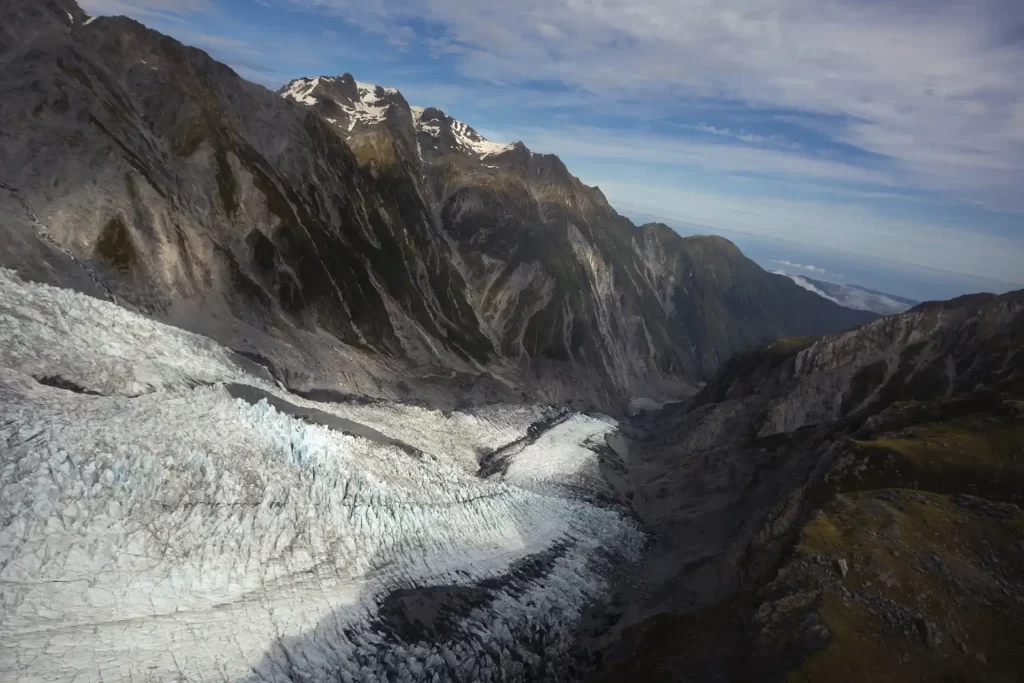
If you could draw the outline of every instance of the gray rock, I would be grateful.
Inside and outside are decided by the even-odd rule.
[[[849,569],[848,564],[846,560],[841,558],[837,560],[837,566],[843,579],[847,576]]]

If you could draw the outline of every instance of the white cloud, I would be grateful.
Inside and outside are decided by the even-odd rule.
[[[79,4],[89,13],[93,15],[124,15],[136,17],[145,17],[157,15],[167,18],[176,15],[208,11],[210,7],[210,0],[80,0]]]
[[[823,181],[865,183],[898,187],[900,181],[889,171],[872,169],[832,159],[770,147],[728,142],[716,143],[655,135],[584,127],[573,127],[562,129],[527,129],[519,131],[524,140],[532,149],[564,155],[576,155],[594,159],[633,161],[701,169],[727,173],[763,173]]]
[[[622,207],[634,207],[677,220],[760,236],[837,249],[880,259],[893,260],[1003,281],[1024,286],[1024,266],[1020,263],[1021,245],[1019,240],[991,233],[937,225],[880,214],[866,207],[814,200],[800,200],[752,196],[739,198],[733,194],[705,191],[604,177],[586,177],[585,183],[598,185],[613,204]]]
[[[792,268],[801,269],[820,274],[825,274],[828,272],[824,269],[813,265],[808,265],[791,262],[787,260],[774,260],[773,262],[780,265],[787,266]]]
[[[703,123],[698,125],[689,126],[689,128],[714,135],[719,136],[736,139],[746,142],[753,143],[775,142],[777,140],[768,137],[750,133],[733,131],[727,128],[721,128]]]
[[[649,95],[648,108],[678,97],[732,98],[756,107],[783,108],[836,116],[827,131],[848,143],[897,160],[906,183],[921,188],[953,191],[965,199],[999,207],[1024,210],[1024,153],[1024,100],[1020,76],[1024,71],[1024,49],[1011,38],[1024,24],[1024,3],[1014,0],[860,2],[808,0],[396,0],[291,0],[299,4],[331,9],[371,30],[385,33],[416,18],[435,22],[444,28],[442,38],[433,37],[433,49],[460,53],[463,76],[510,83],[544,76],[601,95],[609,100]],[[744,134],[719,128],[734,137]]]

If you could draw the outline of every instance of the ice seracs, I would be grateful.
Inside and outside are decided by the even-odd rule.
[[[622,511],[533,486],[537,482],[589,486],[594,441],[616,428],[613,422],[537,406],[492,406],[455,414],[387,403],[314,403],[244,372],[224,347],[81,294],[22,281],[10,271],[0,270],[0,512],[0,680],[41,681],[90,680],[371,681],[482,681],[565,680],[554,663],[571,655],[585,608],[609,600],[608,569],[612,562],[637,559],[644,536]],[[415,452],[292,417],[266,403],[233,398],[227,384],[242,382],[291,402],[358,421],[419,450]],[[522,442],[504,477],[479,477],[478,457]],[[451,613],[432,627],[407,628],[404,615],[423,603]]]

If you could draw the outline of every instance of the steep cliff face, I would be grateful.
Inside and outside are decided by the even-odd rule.
[[[792,290],[789,283],[763,271],[726,240],[713,237],[683,238],[665,225],[636,226],[615,212],[599,189],[582,184],[555,155],[535,154],[521,143],[501,145],[481,140],[473,130],[434,109],[418,112],[419,139],[430,191],[445,230],[458,245],[473,298],[500,349],[515,357],[555,359],[598,369],[617,385],[628,387],[632,395],[679,393],[663,379],[681,377],[691,382],[709,377],[725,358],[781,335],[833,332],[873,319]]]
[[[556,156],[531,152],[523,143],[501,144],[487,140],[471,127],[437,109],[408,106],[396,90],[356,82],[348,75],[299,79],[281,90],[282,96],[318,111],[349,143],[364,164],[376,173],[394,175],[404,164],[409,181],[423,189],[442,229],[454,244],[471,301],[496,349],[539,377],[550,398],[563,398],[566,384],[558,375],[577,377],[571,392],[582,384],[608,400],[624,394],[672,397],[687,393],[693,382],[709,377],[727,357],[781,335],[827,333],[865,322],[874,317],[843,309],[758,268],[725,239],[701,237],[683,238],[663,224],[637,227],[615,212],[598,188],[585,186]],[[409,140],[415,135],[415,155]]]
[[[420,195],[373,177],[321,117],[276,97],[203,54],[122,17],[87,20],[78,9],[69,14],[62,5],[15,2],[3,6],[5,26],[32,25],[27,37],[15,28],[4,43],[1,115],[6,134],[2,140],[5,228],[13,245],[3,251],[4,262],[58,283],[86,268],[112,297],[147,311],[230,336],[235,323],[252,329],[251,337],[270,329],[267,356],[291,344],[323,354],[327,367],[344,363],[330,348],[448,368],[472,369],[494,358],[493,344],[482,333],[448,246]],[[63,248],[81,265],[68,263]],[[38,253],[47,253],[47,268]]]
[[[709,377],[735,354],[780,337],[827,334],[873,320],[875,315],[822,304],[821,297],[808,291],[800,292],[791,289],[788,278],[767,272],[746,257],[728,240],[718,237],[681,237],[667,226],[655,223],[643,226],[638,246],[649,279],[671,323],[672,337],[689,341],[688,367],[694,375]]]
[[[648,680],[833,680],[904,680],[913,674],[935,679],[953,669],[967,680],[1013,680],[1024,666],[1006,642],[1020,637],[1024,584],[1019,543],[1024,532],[1021,401],[1024,397],[1024,291],[1000,296],[981,295],[928,304],[840,335],[786,339],[734,357],[694,399],[633,420],[632,438],[613,442],[628,467],[611,478],[656,538],[646,585],[637,595],[637,609],[599,680],[619,680],[624,671],[644,671]],[[691,666],[686,677],[677,675],[683,660]]]

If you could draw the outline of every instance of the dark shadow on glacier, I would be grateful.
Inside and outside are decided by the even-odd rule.
[[[473,579],[471,558],[462,569],[418,577],[400,565],[423,566],[416,557],[377,556],[371,566],[383,568],[379,581],[368,581],[358,599],[329,613],[307,631],[277,639],[240,683],[347,681],[416,681],[470,683],[485,681],[579,681],[598,667],[602,650],[598,641],[619,620],[623,607],[620,578],[628,565],[615,548],[583,549],[579,540],[565,535],[555,538],[542,550],[519,557],[493,575]],[[533,494],[575,501],[571,504],[613,509],[628,517],[632,512],[611,492],[595,492],[572,486],[552,485]],[[567,574],[576,571],[577,561],[580,570],[593,570],[608,583],[600,592],[580,592],[567,584]],[[621,462],[612,448],[596,447],[599,469],[621,470]],[[507,521],[517,526],[512,537],[536,538],[537,530],[511,516]],[[535,424],[526,438],[533,440],[566,417]],[[561,618],[564,610],[579,608],[570,618]]]
[[[278,411],[307,423],[326,427],[335,431],[360,437],[381,445],[395,446],[410,455],[422,457],[422,451],[401,441],[388,436],[368,426],[315,408],[301,407],[269,392],[247,384],[230,383],[225,385],[225,390],[234,398],[242,399],[251,404],[264,400]]]
[[[311,631],[278,639],[240,683],[347,681],[418,681],[466,683],[485,681],[575,681],[596,667],[598,655],[590,647],[566,647],[567,641],[580,641],[605,631],[619,616],[608,604],[591,602],[570,633],[542,614],[530,613],[535,606],[527,594],[552,578],[556,563],[574,550],[574,542],[561,540],[540,553],[531,554],[511,564],[505,572],[470,583],[401,586],[361,595],[357,603],[338,609],[319,621]]]

